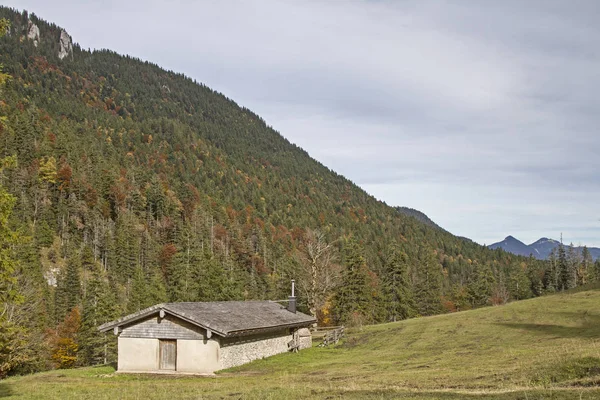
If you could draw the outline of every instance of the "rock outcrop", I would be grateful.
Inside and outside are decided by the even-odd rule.
[[[70,55],[72,56],[73,47],[72,43],[72,39],[70,35],[63,29],[61,30],[60,39],[60,47],[59,51],[58,56],[61,60]]]
[[[39,27],[30,20],[28,20],[27,32],[26,35],[28,39],[33,40],[33,44],[37,47],[40,41],[40,32]]]

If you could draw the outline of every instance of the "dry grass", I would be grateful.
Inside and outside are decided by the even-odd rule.
[[[55,371],[24,377],[13,378],[0,382],[0,398],[55,399],[210,399],[214,398],[243,399],[365,398],[372,399],[407,398],[430,399],[600,399],[600,290],[594,289],[518,302],[503,306],[374,326],[350,332],[344,342],[334,348],[315,348],[295,354],[283,354],[226,371],[211,378],[144,375],[118,375],[109,367],[90,368],[66,371]]]

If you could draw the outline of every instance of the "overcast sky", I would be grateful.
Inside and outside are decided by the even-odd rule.
[[[66,29],[83,48],[106,48],[148,60],[196,79],[259,114],[285,137],[308,151],[311,156],[345,176],[387,204],[416,208],[453,233],[490,245],[510,234],[529,244],[543,236],[559,239],[562,231],[565,241],[600,247],[600,1],[490,1],[311,1],[307,0],[205,1],[159,1],[4,0],[2,4],[31,12]]]

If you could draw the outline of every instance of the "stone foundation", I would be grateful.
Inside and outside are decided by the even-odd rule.
[[[221,340],[220,359],[221,367],[225,369],[248,363],[254,360],[259,359],[286,352],[288,351],[288,343],[293,339],[293,335],[286,331],[268,335],[256,335],[247,337],[223,339]]]

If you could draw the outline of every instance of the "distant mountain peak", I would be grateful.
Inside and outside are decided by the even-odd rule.
[[[534,242],[529,245],[531,246],[545,244],[549,243],[552,244],[558,244],[561,242],[549,238],[543,237]]]
[[[487,246],[492,249],[502,249],[507,252],[518,255],[527,256],[533,255],[536,259],[547,259],[552,252],[560,243],[559,241],[545,237],[543,237],[534,242],[529,245],[525,244],[511,235],[509,235],[503,241]],[[600,258],[600,248],[588,248],[594,260]],[[575,247],[576,251],[581,252],[583,247]]]
[[[500,248],[511,253],[524,256],[530,256],[531,252],[527,245],[510,235],[502,241],[488,246],[489,248],[494,249]]]

